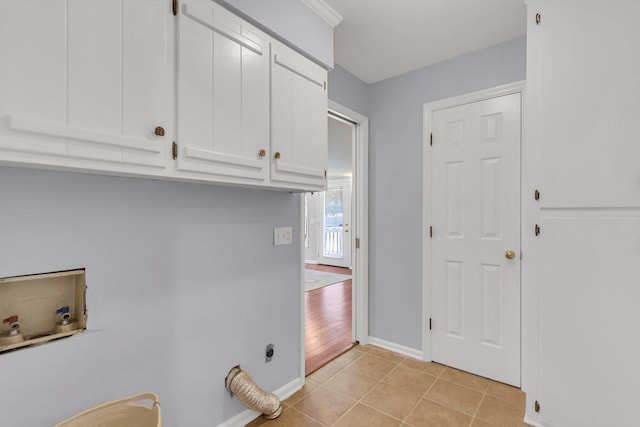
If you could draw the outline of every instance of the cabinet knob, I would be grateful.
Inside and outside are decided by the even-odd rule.
[[[516,253],[512,250],[507,250],[505,253],[505,258],[512,260],[516,258]]]
[[[262,157],[266,156],[266,151],[265,149],[261,149],[259,152],[259,155]]]
[[[280,152],[276,152],[274,156],[276,160],[277,159],[280,159],[281,157],[281,156]]]
[[[156,127],[154,133],[158,136],[163,136],[165,135],[165,131],[163,127]]]

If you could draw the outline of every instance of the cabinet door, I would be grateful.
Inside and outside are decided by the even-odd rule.
[[[565,0],[530,3],[529,22],[535,22],[535,13],[541,13],[539,25],[532,24],[528,33],[528,91],[536,100],[536,122],[530,126],[536,138],[530,142],[541,149],[541,208],[573,207],[640,207],[640,127],[638,117],[640,110],[640,57],[637,53],[640,33],[636,17],[640,14],[640,2],[625,1],[615,7],[607,2],[592,0]]]
[[[326,171],[328,159],[328,144],[327,140],[328,122],[326,79],[326,71],[322,68],[282,44],[274,42],[273,46],[271,66],[271,104],[272,108],[271,121],[271,142],[273,154],[271,162],[271,185],[276,186],[308,190],[324,190],[326,186]]]
[[[268,177],[269,99],[268,44],[265,35],[220,6],[208,0],[190,0],[183,3],[179,15],[178,38],[178,149],[177,168],[201,179],[209,177],[218,181],[261,184]]]
[[[143,0],[116,2],[111,0],[62,0],[34,1],[0,2],[0,120],[0,160],[4,162],[146,174],[160,174],[167,164],[168,137],[155,134],[156,127],[162,127],[167,136],[172,132],[171,111],[172,54],[168,42],[172,39],[170,4],[168,0]]]

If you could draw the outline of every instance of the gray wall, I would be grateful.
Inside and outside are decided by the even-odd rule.
[[[422,349],[421,327],[422,323],[422,162],[423,104],[429,102],[525,79],[525,38],[508,42],[367,86],[370,124],[370,224],[369,295],[370,335],[415,349]]]
[[[333,27],[300,0],[214,0],[217,2],[231,7],[273,34],[286,43],[309,56],[328,69],[334,67],[333,44]]]
[[[368,102],[368,88],[367,84],[351,74],[339,65],[335,63],[335,68],[328,73],[328,95],[329,99],[363,115],[368,116],[369,107]]]
[[[264,389],[274,390],[297,378],[300,371],[300,249],[298,239],[290,246],[273,247],[273,227],[292,224],[294,236],[299,234],[299,196],[283,192],[237,189],[203,185],[0,167],[0,277],[85,268],[88,287],[88,331],[80,336],[0,355],[0,426],[49,426],[95,404],[145,391],[157,392],[161,398],[165,426],[215,426],[245,409],[236,398],[231,399],[222,384],[230,367],[240,363]],[[274,342],[276,351],[274,360],[265,366],[264,346]]]

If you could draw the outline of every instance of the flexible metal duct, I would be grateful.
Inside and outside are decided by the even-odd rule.
[[[251,377],[238,366],[230,370],[225,379],[225,386],[232,396],[235,394],[248,408],[261,412],[265,418],[271,420],[276,418],[281,414],[282,410],[281,402],[275,394],[264,391],[251,379]]]

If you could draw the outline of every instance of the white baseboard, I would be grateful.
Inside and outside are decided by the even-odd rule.
[[[411,348],[384,340],[374,337],[369,336],[368,338],[369,344],[377,346],[418,360],[422,360],[423,354],[421,350]]]
[[[317,260],[305,260],[305,264],[319,265],[317,264],[319,264]]]
[[[544,424],[542,424],[537,421],[536,421],[529,419],[525,416],[524,420],[522,421],[527,424],[536,427],[545,427]]]
[[[260,412],[247,409],[242,412],[222,423],[217,426],[219,427],[243,427],[260,415]],[[299,377],[281,387],[274,392],[278,397],[282,401],[286,399],[302,388],[303,384],[303,379]]]

